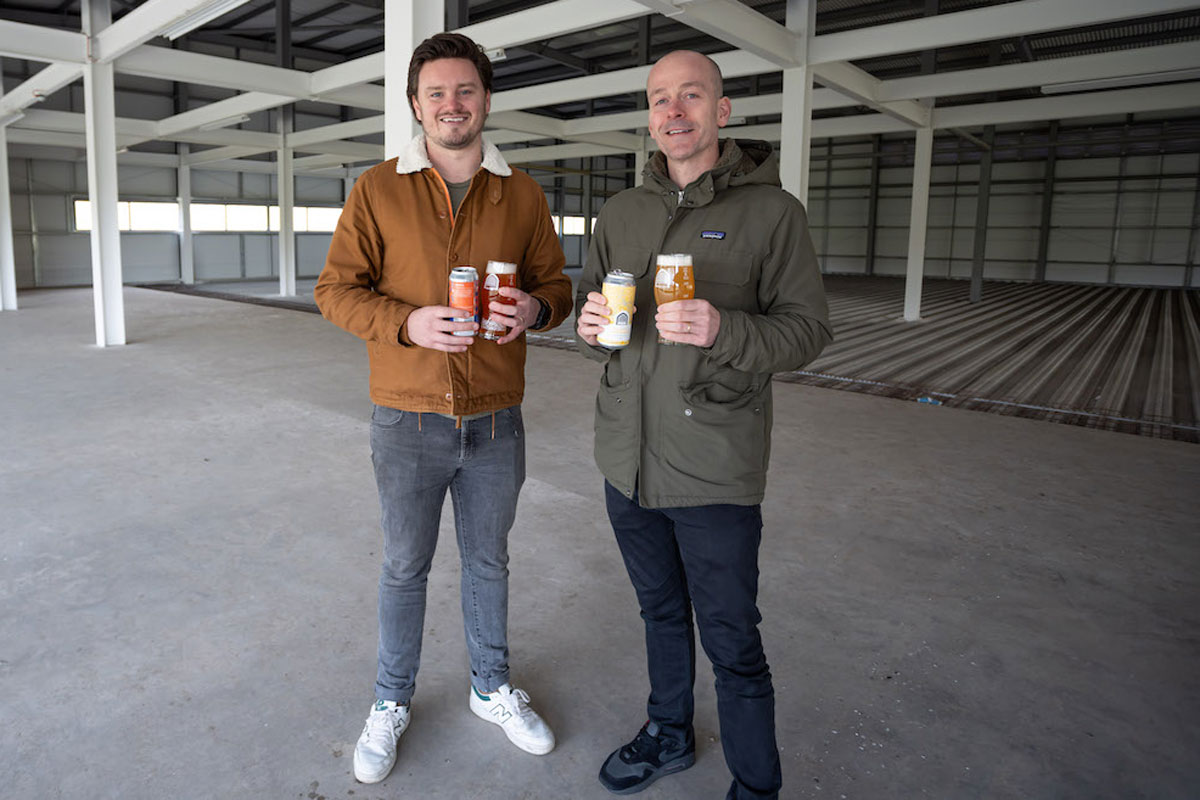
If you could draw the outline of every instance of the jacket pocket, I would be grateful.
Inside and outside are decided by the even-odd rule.
[[[679,388],[677,406],[664,408],[662,423],[663,436],[662,451],[671,468],[690,478],[746,494],[760,491],[769,455],[767,437],[769,386],[754,384],[739,388],[716,381],[705,381]]]
[[[693,268],[696,285],[696,298],[708,300],[714,307],[752,311],[757,310],[757,295],[751,281],[755,268],[755,255],[749,252],[729,250],[718,255],[706,254],[698,258]]]
[[[638,467],[640,452],[638,432],[639,416],[636,400],[637,387],[623,384],[610,385],[607,374],[601,382],[596,399],[594,454],[597,465],[604,476],[617,486],[632,486]]]

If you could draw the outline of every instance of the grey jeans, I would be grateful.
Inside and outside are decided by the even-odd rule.
[[[492,692],[508,680],[507,611],[508,590],[507,537],[515,517],[518,496],[525,477],[524,427],[519,405],[456,426],[455,420],[429,413],[419,414],[375,405],[371,427],[372,457],[381,504],[384,553],[379,589],[379,641],[376,698],[406,703],[412,698],[419,665],[426,603],[427,578],[437,543],[441,512],[447,489],[452,499],[461,566],[461,603],[473,685],[481,691]]]

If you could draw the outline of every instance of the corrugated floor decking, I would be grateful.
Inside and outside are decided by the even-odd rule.
[[[1069,284],[985,283],[982,303],[970,304],[967,281],[925,279],[920,323],[906,323],[902,318],[904,283],[903,278],[826,275],[825,280],[836,341],[803,371],[778,375],[778,380],[901,398],[1130,433],[1200,443],[1200,290],[1116,287]],[[309,288],[298,298],[278,298],[273,282],[181,287],[176,285],[153,287],[315,311]],[[550,333],[529,335],[531,344],[573,349],[572,319]]]
[[[986,283],[982,303],[970,304],[964,281],[925,280],[921,322],[908,324],[901,319],[904,285],[900,278],[825,276],[836,341],[807,369],[780,378],[812,385],[913,399],[926,398],[943,404],[1200,443],[1200,292],[1193,290],[1050,284]]]

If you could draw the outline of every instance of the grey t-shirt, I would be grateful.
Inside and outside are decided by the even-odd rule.
[[[469,178],[466,182],[454,183],[446,181],[446,185],[449,192],[454,216],[456,216],[459,208],[469,189],[471,182]]]

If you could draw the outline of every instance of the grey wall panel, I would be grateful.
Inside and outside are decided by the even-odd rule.
[[[878,229],[876,237],[876,250],[877,258],[897,257],[902,259],[907,257],[909,234],[908,228],[892,227]]]
[[[14,234],[13,239],[16,281],[18,288],[31,288],[35,286],[35,272],[33,264],[32,236],[28,234]]]
[[[332,234],[302,234],[297,236],[296,258],[297,262],[297,275],[301,277],[317,277],[324,265],[332,237]]]
[[[828,231],[828,254],[842,256],[865,256],[867,243],[866,228],[833,228]]]
[[[877,256],[874,271],[876,275],[886,276],[890,275],[894,276],[905,275],[907,264],[905,259],[889,257]]]
[[[985,257],[988,277],[999,277],[991,272],[992,262],[1021,261],[1032,263],[1036,261],[1038,249],[1038,231],[1035,227],[996,229],[989,230],[986,244]]]
[[[232,200],[238,198],[238,178],[235,173],[211,170],[191,169],[191,175],[193,196],[198,199],[227,199]]]
[[[66,195],[39,195],[34,196],[33,203],[37,226],[40,233],[67,233],[72,231],[73,225],[73,211],[69,210],[71,206],[71,199]]]
[[[1122,192],[1120,198],[1120,211],[1118,224],[1122,226],[1148,226],[1154,224],[1154,219],[1156,212],[1158,194],[1152,191],[1127,191]]]
[[[993,181],[1023,180],[1041,185],[1044,175],[1044,162],[1036,161],[1034,162],[1009,162],[993,163],[992,174]]]
[[[866,227],[869,215],[869,204],[867,198],[849,197],[839,197],[835,195],[829,199],[827,208],[830,215],[830,224],[842,226],[848,225]]]
[[[1116,195],[1109,193],[1100,194],[1096,193],[1058,194],[1054,199],[1052,220],[1055,226],[1072,227],[1078,226],[1095,227],[1107,227],[1111,225],[1116,207]]]
[[[866,274],[865,259],[846,256],[826,256],[819,259],[822,271],[830,273],[855,274]]]
[[[180,276],[179,259],[178,236],[172,233],[157,234],[147,233],[121,235],[121,255],[123,280],[129,282],[178,280]]]
[[[340,207],[342,203],[342,183],[340,179],[332,180],[325,178],[318,178],[300,175],[295,178],[295,204],[300,205],[327,205]]]
[[[177,171],[172,169],[125,166],[118,169],[121,200],[136,198],[156,198],[175,199]]]
[[[1114,283],[1119,284],[1155,286],[1182,286],[1186,270],[1180,267],[1153,265],[1138,265],[1134,266],[1116,265],[1114,272]]]
[[[1144,228],[1121,228],[1118,234],[1116,246],[1116,261],[1126,263],[1149,263],[1152,238],[1152,231]]]
[[[194,267],[197,280],[213,280],[237,278],[241,277],[241,249],[238,234],[196,234],[194,238]]]
[[[276,246],[277,236],[261,234],[248,234],[243,236],[243,244],[245,256],[245,275],[249,278],[266,278],[278,275],[278,256]]]
[[[90,239],[86,234],[59,235],[55,234],[41,234],[39,238],[39,262],[43,286],[90,285],[92,279]]]
[[[1046,273],[1046,280],[1052,282],[1091,283],[1104,284],[1107,279],[1107,268],[1103,265],[1093,265],[1051,262],[1047,262]]]
[[[1102,230],[1067,228],[1053,230],[1048,249],[1048,259],[1056,261],[1072,261],[1093,262],[1099,264],[1107,264],[1111,253],[1109,232]]]
[[[1158,229],[1153,232],[1152,249],[1153,254],[1152,263],[1166,265],[1173,264],[1182,265],[1186,263],[1190,231],[1185,228],[1173,228],[1169,229]]]
[[[12,226],[14,231],[30,231],[30,220],[28,196],[24,194],[10,193],[10,204],[12,215]]]
[[[275,178],[273,174],[243,173],[242,178],[243,193],[241,197],[249,201],[262,202],[274,202],[276,198],[275,189]]]
[[[76,183],[77,169],[75,162],[63,161],[48,161],[40,160],[34,162],[32,176],[34,192],[61,192],[66,193],[78,191],[86,192],[87,185],[85,176],[82,182]]]
[[[1163,227],[1179,226],[1185,228],[1190,226],[1194,211],[1196,179],[1186,179],[1185,181],[1165,182],[1162,183],[1192,184],[1181,190],[1164,186],[1164,191],[1157,194],[1157,212],[1156,221],[1158,226]]]
[[[1020,195],[993,193],[989,202],[988,225],[995,227],[1018,227],[1035,229],[1040,225],[1041,197],[1024,194]]]

